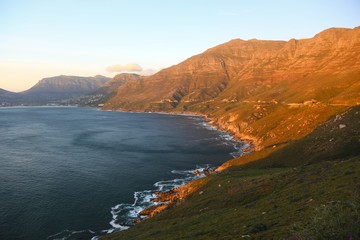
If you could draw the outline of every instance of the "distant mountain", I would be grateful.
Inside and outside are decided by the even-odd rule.
[[[133,81],[141,80],[142,76],[135,74],[122,73],[117,75],[112,79],[104,83],[101,87],[94,91],[89,94],[74,98],[72,98],[60,101],[59,104],[68,105],[91,106],[102,106],[106,102],[116,95],[119,87],[128,82]]]
[[[0,96],[12,95],[14,93],[0,88]]]
[[[271,145],[304,136],[334,113],[339,112],[350,106],[360,104],[360,27],[352,29],[334,28],[323,31],[312,38],[306,39],[284,41],[250,40],[246,41],[238,39],[233,40],[210,49],[201,54],[192,57],[179,64],[163,70],[149,77],[126,83],[119,87],[117,95],[104,105],[106,109],[117,109],[141,111],[191,112],[204,114],[220,127],[233,133],[239,138],[251,140],[259,146]]]
[[[13,102],[17,100],[18,98],[18,94],[13,92],[8,91],[0,88],[0,106],[11,106]]]
[[[38,83],[28,90],[21,93],[23,95],[27,96],[37,102],[51,101],[77,97],[85,95],[94,92],[99,89],[102,85],[110,79],[100,75],[93,77],[88,77],[68,76],[63,75],[54,77],[46,78],[39,81]]]
[[[90,77],[68,76],[63,75],[59,76],[41,79],[38,83],[28,90],[18,93],[12,93],[4,90],[0,91],[0,104],[3,103],[2,105],[42,105],[54,103],[65,99],[74,98],[86,95],[92,93],[96,91],[105,83],[111,79],[100,75],[94,77]]]

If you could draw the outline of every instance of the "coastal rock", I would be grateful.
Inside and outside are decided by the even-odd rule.
[[[166,209],[168,206],[168,204],[163,203],[165,204],[160,204],[152,206],[150,206],[146,208],[140,212],[140,215],[144,216],[151,217]]]
[[[215,169],[210,167],[207,167],[203,169],[198,169],[193,172],[193,174],[199,176],[203,175],[208,176],[215,172]]]
[[[157,203],[156,205],[150,206],[146,208],[140,212],[140,216],[152,217],[153,216],[157,214],[174,204],[176,204],[188,196],[196,191],[207,182],[207,178],[202,178],[195,180],[187,184],[173,189],[169,191],[163,192],[158,192],[154,194],[156,194],[156,198],[151,200]],[[142,221],[143,219],[142,217],[135,221]]]
[[[176,191],[174,190],[169,190],[171,191],[161,192],[157,192],[155,193],[156,197],[157,198],[152,199],[153,202],[164,202],[173,201],[176,197]]]

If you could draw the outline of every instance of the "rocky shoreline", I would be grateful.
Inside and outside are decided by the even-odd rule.
[[[138,217],[133,220],[133,223],[136,224],[154,216],[165,210],[169,207],[177,204],[182,201],[188,196],[200,188],[207,181],[206,177],[212,174],[219,172],[220,166],[216,168],[206,168],[202,170],[194,170],[193,174],[202,177],[186,184],[172,189],[168,191],[160,192],[155,192],[155,197],[150,201],[156,204],[147,207],[140,212]],[[213,119],[206,115],[198,113],[190,112],[151,112],[121,109],[116,109],[115,111],[131,112],[136,113],[154,113],[158,114],[181,115],[185,115],[203,118],[209,126],[213,127],[217,130],[226,132],[236,141],[244,143],[244,147],[241,147],[242,153],[247,153],[259,150],[259,141],[255,137],[248,135],[241,134],[238,127],[234,127],[230,124],[226,124],[217,119]],[[105,107],[101,110],[115,110],[113,109],[107,109]]]
[[[134,223],[138,223],[163,211],[170,206],[175,204],[183,200],[187,196],[195,191],[199,188],[198,181],[204,178],[200,178],[189,183],[172,189],[168,191],[162,192],[155,192],[156,197],[151,200],[153,202],[157,204],[148,207],[143,210],[139,213],[140,217],[134,220]],[[193,174],[199,176],[205,177],[210,175],[216,173],[215,168],[208,167],[202,170],[194,170]]]

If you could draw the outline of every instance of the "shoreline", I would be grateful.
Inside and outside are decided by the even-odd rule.
[[[193,169],[193,174],[198,177],[182,185],[163,191],[156,191],[150,201],[153,205],[148,206],[137,213],[137,217],[133,221],[133,226],[160,213],[164,211],[169,207],[180,202],[197,190],[207,181],[208,176],[218,173],[220,166],[230,160],[227,160],[219,166],[217,166],[208,170],[204,169],[202,171],[198,169]],[[206,127],[206,125],[210,127],[215,131],[223,132],[231,137],[226,141],[234,141],[243,145],[239,149],[233,148],[242,152],[240,156],[235,156],[231,155],[234,159],[257,150],[256,140],[255,142],[249,138],[244,139],[229,129],[223,126],[219,123],[208,117],[207,115],[193,112],[157,112],[135,111],[129,111],[121,109],[110,109],[98,108],[99,110],[108,111],[115,111],[129,113],[136,113],[159,114],[166,115],[189,116],[196,117],[203,120],[205,124],[201,126]],[[126,230],[132,227],[132,226],[124,226],[117,224],[121,228],[110,231],[104,234],[110,234],[114,232]],[[111,222],[115,223],[116,219],[113,218]],[[138,199],[135,197],[134,205]]]
[[[199,171],[198,169],[194,170],[193,174],[200,177],[194,179],[187,183],[171,189],[167,191],[159,192],[155,192],[155,198],[151,199],[151,201],[158,204],[153,205],[146,208],[139,213],[139,217],[137,223],[152,217],[165,210],[172,205],[182,200],[192,193],[198,189],[196,186],[195,182],[199,180],[205,180],[205,178],[215,173],[216,173],[216,168],[207,168]]]

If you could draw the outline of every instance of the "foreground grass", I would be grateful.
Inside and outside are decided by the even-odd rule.
[[[359,201],[360,185],[360,158],[356,157],[340,162],[325,162],[297,168],[273,169],[249,169],[228,171],[211,177],[206,185],[179,205],[172,208],[125,231],[103,237],[102,239],[232,239],[255,238],[272,239],[290,238],[304,235],[307,224],[311,224],[318,209],[338,201],[351,204]]]

